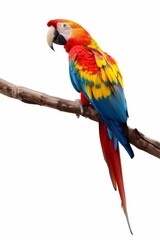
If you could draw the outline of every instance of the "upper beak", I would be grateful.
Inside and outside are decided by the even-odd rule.
[[[50,26],[47,34],[47,40],[49,47],[53,50],[54,50],[53,46],[53,42],[54,43],[61,45],[65,45],[67,41],[66,40],[63,35],[60,34],[57,30],[58,29],[56,29],[52,26]]]
[[[49,46],[52,50],[54,50],[53,45],[54,40],[56,36],[56,32],[57,30],[52,26],[50,26],[47,34],[47,42]]]

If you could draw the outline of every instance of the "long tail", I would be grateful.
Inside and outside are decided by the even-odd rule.
[[[99,124],[99,132],[101,145],[104,157],[105,160],[108,166],[110,174],[114,189],[116,190],[118,186],[118,188],[122,204],[122,206],[131,234],[133,234],[131,228],[127,212],[126,200],[123,179],[121,163],[119,148],[117,140],[112,136],[110,136],[106,127],[102,121],[100,119]]]

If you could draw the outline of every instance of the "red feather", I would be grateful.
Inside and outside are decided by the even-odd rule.
[[[90,102],[89,101],[85,96],[83,92],[81,90],[80,95],[81,102],[83,106],[87,106]]]
[[[114,189],[116,190],[118,185],[118,187],[119,193],[121,198],[122,206],[124,212],[129,226],[129,227],[131,234],[132,232],[129,221],[127,211],[126,201],[124,185],[123,180],[122,170],[121,163],[119,148],[118,146],[116,150],[114,147],[114,139],[110,139],[108,135],[108,132],[106,127],[100,119],[99,124],[99,132],[101,145],[104,157],[105,160],[108,166],[110,174]]]

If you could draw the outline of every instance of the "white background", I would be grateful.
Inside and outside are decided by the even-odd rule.
[[[25,104],[19,101],[0,95],[0,240],[14,239],[19,240],[52,239],[59,240],[66,239],[75,240],[133,239],[137,240],[146,239],[160,239],[160,160],[133,147],[135,154],[135,159],[130,159],[126,152],[121,148],[121,154],[129,217],[134,235],[131,236],[122,210],[118,193],[113,190],[108,171],[102,155],[99,140],[97,123],[81,117],[77,119],[75,115],[64,113],[48,108]],[[10,82],[55,96],[72,100],[80,98],[71,85],[68,72],[68,57],[62,46],[55,46],[55,52],[51,51],[46,42],[47,23],[50,19],[63,18],[74,20],[86,28],[103,49],[117,60],[124,79],[125,91],[130,117],[128,123],[129,127],[135,127],[151,138],[159,140],[160,132],[159,126],[160,120],[159,108],[160,96],[159,92],[160,36],[160,8],[158,0],[147,1],[139,0],[132,1],[122,0],[92,1],[88,2],[68,0],[55,1],[51,0],[39,1],[1,0],[0,5],[0,77]]]

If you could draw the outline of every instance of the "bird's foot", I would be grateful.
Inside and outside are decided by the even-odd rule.
[[[79,104],[80,110],[80,114],[76,114],[76,115],[79,119],[80,115],[83,115],[84,111],[83,105],[80,99],[76,99],[75,102],[77,102]]]

